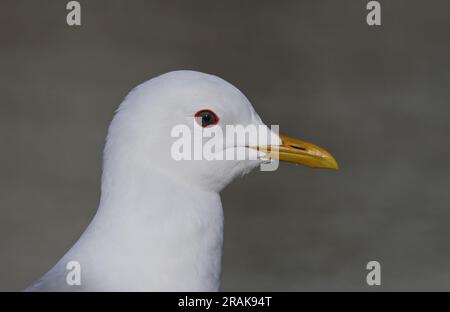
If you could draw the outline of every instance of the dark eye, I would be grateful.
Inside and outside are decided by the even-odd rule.
[[[201,124],[202,127],[206,127],[210,126],[215,125],[219,122],[219,118],[214,112],[210,110],[205,109],[198,111],[195,115],[195,117],[198,123]]]

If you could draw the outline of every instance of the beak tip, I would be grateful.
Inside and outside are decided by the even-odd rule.
[[[340,169],[338,164],[336,160],[333,158],[332,165],[331,169],[339,170]]]
[[[325,168],[331,169],[338,170],[340,169],[338,164],[336,160],[331,154],[327,152],[327,166]]]

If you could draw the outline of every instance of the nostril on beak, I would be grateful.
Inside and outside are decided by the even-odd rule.
[[[307,150],[303,147],[295,145],[288,145],[291,147],[295,149],[306,151],[304,150]]]

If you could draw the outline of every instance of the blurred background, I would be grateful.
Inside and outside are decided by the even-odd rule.
[[[75,242],[93,217],[98,205],[103,145],[108,125],[117,106],[130,89],[149,78],[175,69],[192,69],[217,75],[231,82],[246,94],[266,124],[280,124],[280,132],[323,145],[336,156],[342,170],[337,172],[314,170],[283,163],[276,172],[255,172],[227,187],[222,196],[225,213],[225,235],[223,273],[223,291],[398,290],[450,290],[450,68],[450,1],[380,1],[382,26],[368,27],[366,0],[274,1],[124,1],[110,0],[82,1],[81,27],[69,27],[66,23],[66,1],[0,0],[0,291],[20,291],[44,274]],[[382,285],[371,287],[366,284],[366,265],[371,259],[381,262]]]

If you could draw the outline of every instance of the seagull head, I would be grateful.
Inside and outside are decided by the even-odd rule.
[[[193,71],[173,71],[144,82],[130,92],[119,107],[109,129],[104,158],[104,174],[111,172],[120,172],[121,177],[132,176],[135,181],[158,173],[209,191],[220,191],[236,177],[245,174],[263,163],[281,160],[312,167],[337,169],[338,165],[332,155],[319,146],[303,141],[280,135],[264,124],[250,102],[243,93],[231,84],[216,76]],[[251,129],[256,129],[256,141],[251,139]]]

